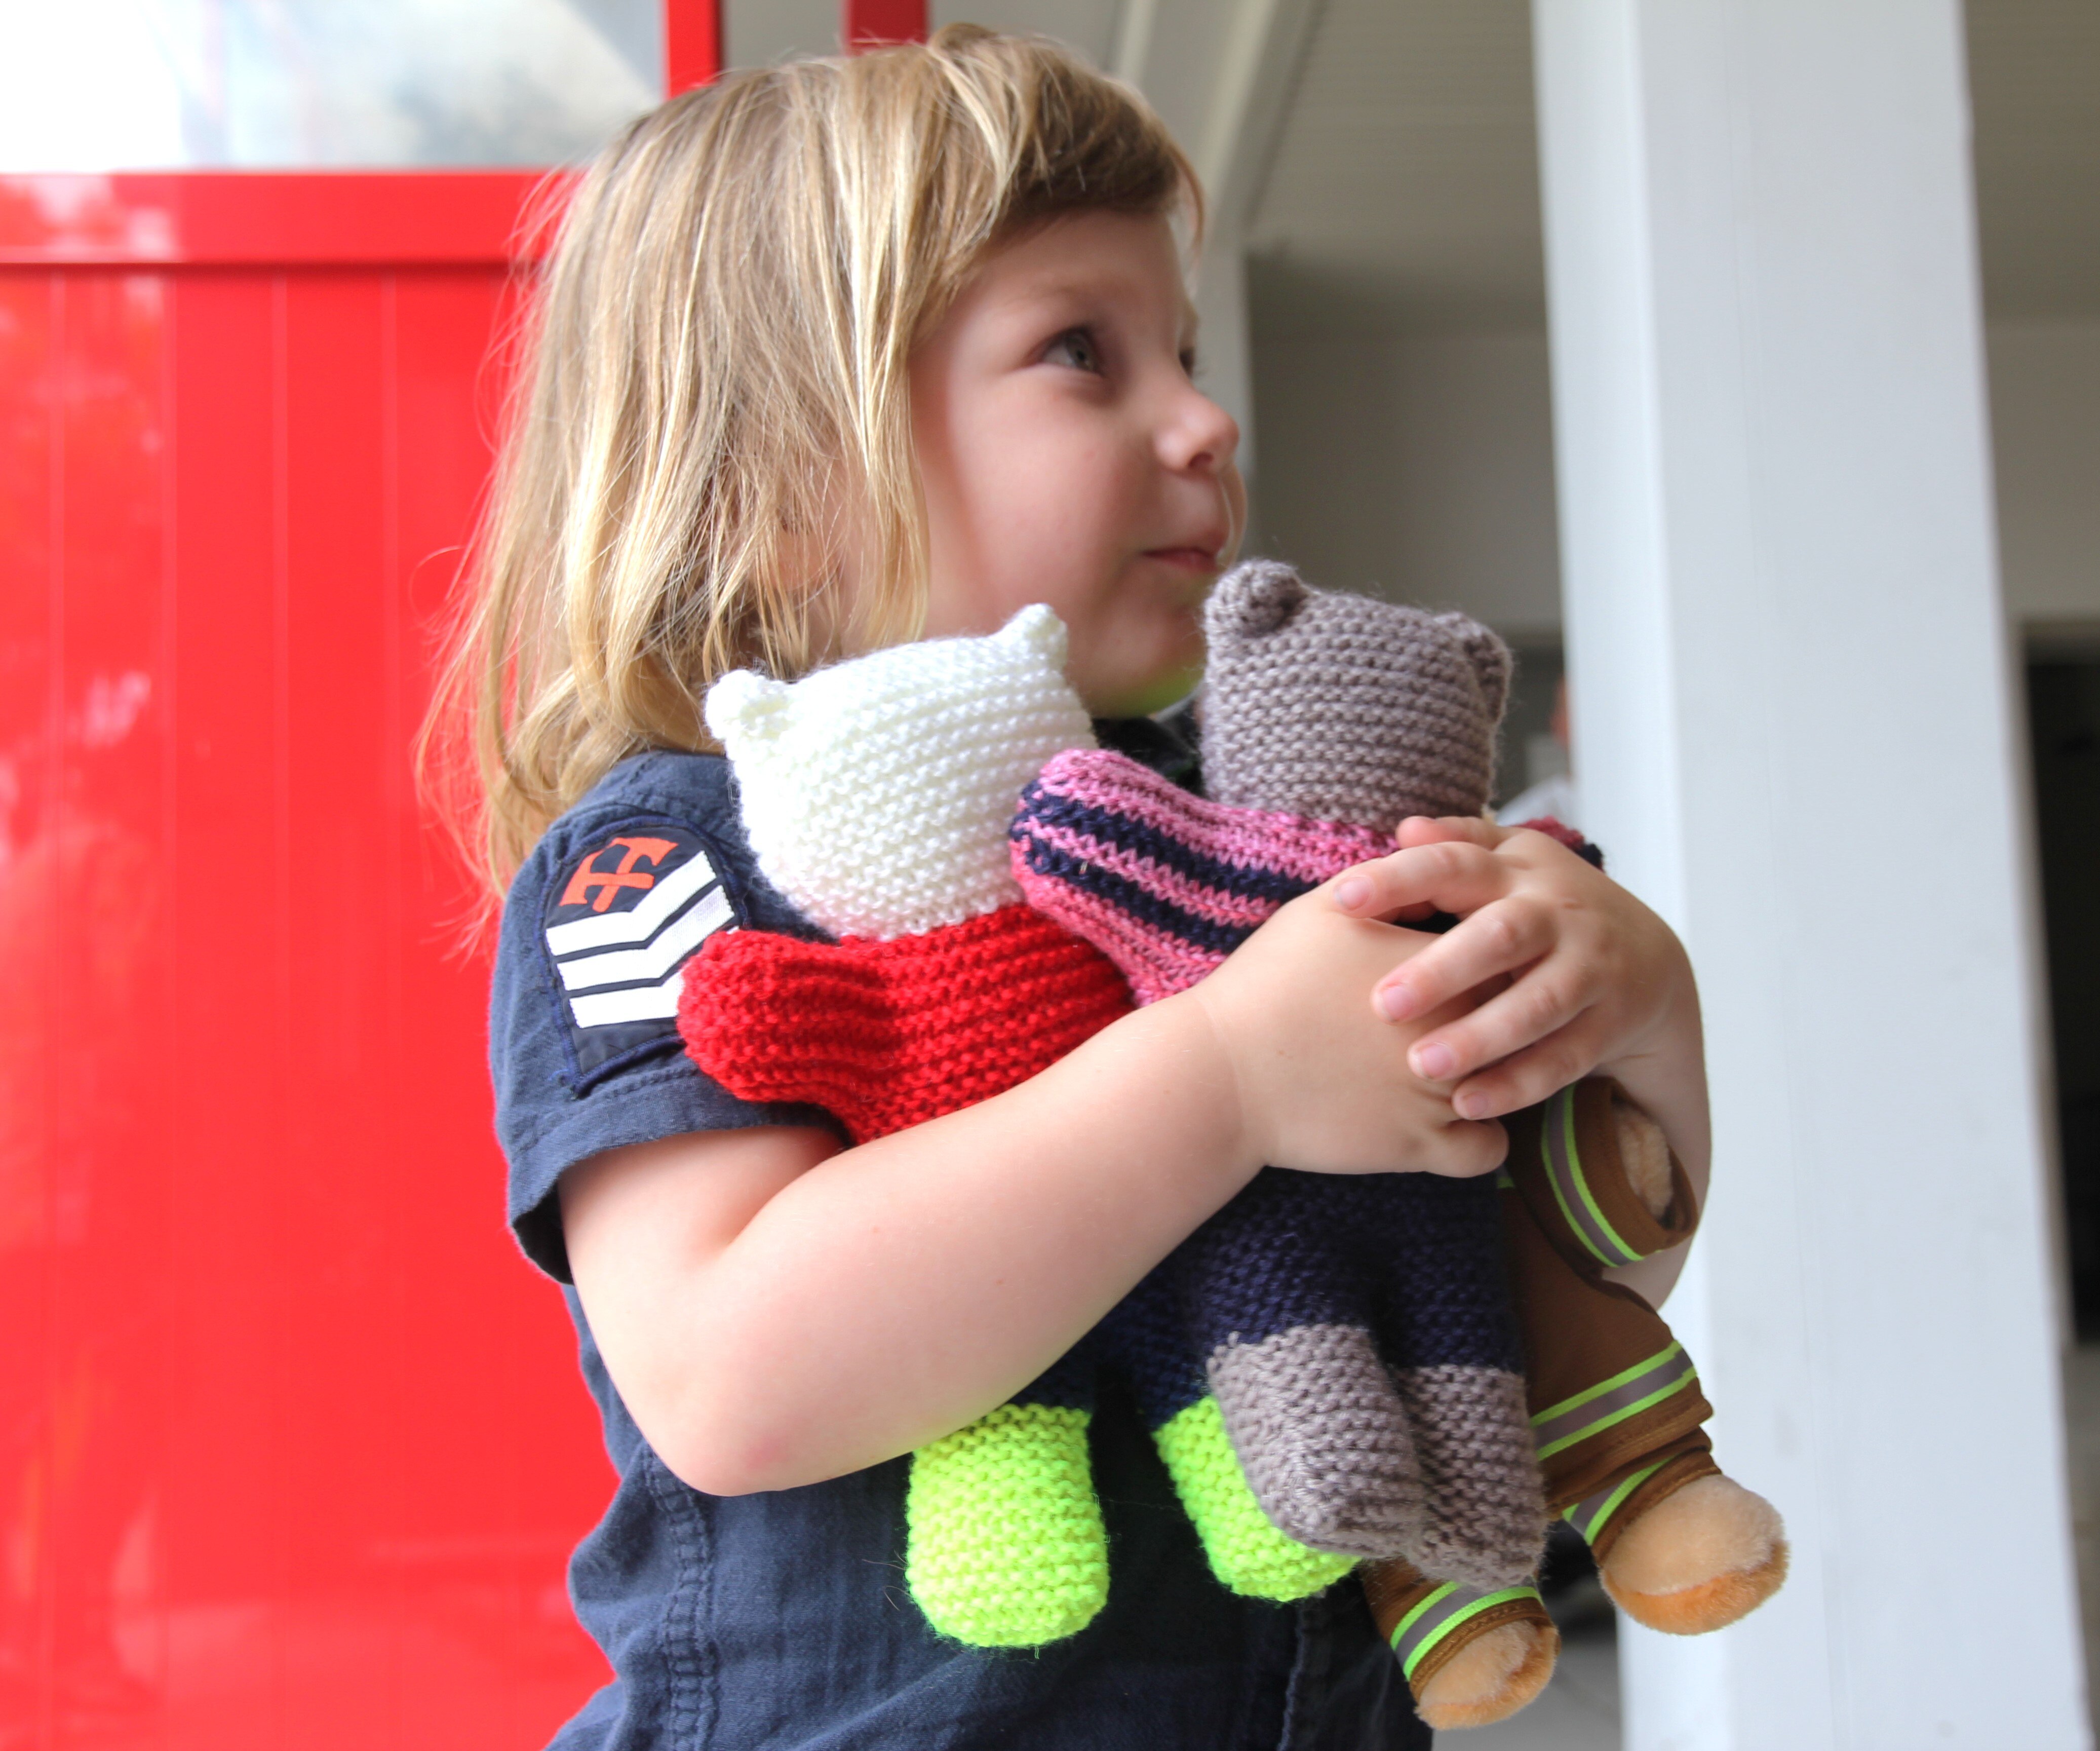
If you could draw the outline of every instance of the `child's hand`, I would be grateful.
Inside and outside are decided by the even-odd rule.
[[[1467,1117],[1485,1118],[1520,1109],[1599,1068],[1634,1086],[1684,1077],[1687,1049],[1696,1060],[1699,1036],[1697,1001],[1688,957],[1669,927],[1631,895],[1546,835],[1471,819],[1403,822],[1398,852],[1347,873],[1335,883],[1336,904],[1359,919],[1418,916],[1424,905],[1458,915],[1462,922],[1378,982],[1374,1002],[1392,1020],[1434,1024],[1414,1039],[1409,1059],[1418,1074],[1454,1083],[1454,1108]],[[1485,997],[1468,1014],[1443,1020],[1441,1006],[1470,992]]]
[[[1341,911],[1330,883],[1286,905],[1203,980],[1166,1003],[1191,1006],[1204,1017],[1226,1056],[1251,1160],[1306,1170],[1346,1173],[1423,1170],[1461,1177],[1492,1170],[1507,1150],[1501,1125],[1460,1119],[1449,1104],[1451,1082],[1419,1077],[1406,1063],[1409,1046],[1470,1010],[1476,998],[1467,989],[1397,1030],[1373,1008],[1372,992],[1401,964],[1427,953],[1436,938]]]

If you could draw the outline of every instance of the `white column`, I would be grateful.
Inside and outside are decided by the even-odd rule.
[[[2030,891],[2008,643],[1997,598],[1961,15],[1957,0],[1534,0],[1567,624],[1585,827],[1688,942],[1704,989],[1718,1149],[1706,1231],[1669,1315],[1702,1365],[1723,1464],[1781,1507],[1793,1537],[1794,1575],[1780,1597],[1735,1629],[1692,1642],[1627,1634],[1627,1745],[1637,1751],[2051,1751],[2087,1744],[2067,1510],[2043,1165]]]

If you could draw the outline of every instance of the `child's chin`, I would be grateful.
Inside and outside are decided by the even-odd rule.
[[[1187,698],[1199,685],[1203,673],[1201,655],[1157,674],[1104,688],[1098,692],[1082,688],[1083,696],[1091,714],[1100,719],[1118,719],[1148,716],[1161,712]]]

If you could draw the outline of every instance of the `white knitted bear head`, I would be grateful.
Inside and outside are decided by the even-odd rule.
[[[1006,834],[1021,790],[1054,754],[1095,744],[1085,708],[1062,677],[1066,631],[1048,607],[1025,608],[995,635],[935,640],[881,650],[786,684],[741,670],[721,677],[707,694],[705,719],[735,767],[744,827],[764,875],[808,918],[832,934],[886,940],[963,921],[1021,899],[1010,870]]]

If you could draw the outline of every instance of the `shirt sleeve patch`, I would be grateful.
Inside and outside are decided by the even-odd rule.
[[[722,873],[723,861],[695,830],[677,823],[651,819],[624,824],[596,836],[589,851],[564,864],[547,891],[542,927],[576,1068],[584,1078],[636,1053],[674,1041],[683,965],[710,935],[745,922]]]

